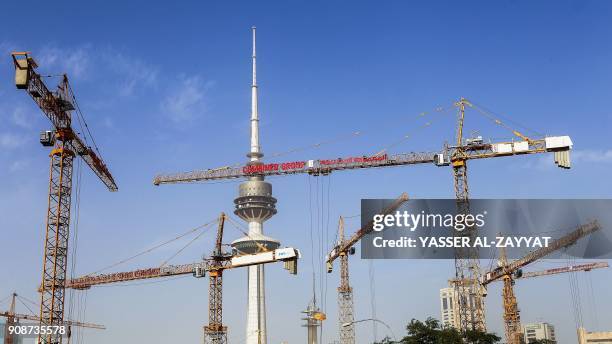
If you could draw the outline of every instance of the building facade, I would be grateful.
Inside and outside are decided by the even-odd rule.
[[[578,343],[581,344],[595,343],[600,344],[612,344],[612,332],[589,332],[582,328],[578,328]]]
[[[523,332],[526,343],[531,343],[537,340],[548,340],[552,341],[556,343],[556,338],[554,326],[550,324],[546,323],[533,323],[529,324],[525,324],[523,327]]]
[[[440,300],[441,318],[441,322],[444,327],[451,327],[458,328],[460,327],[458,306],[457,299],[457,293],[454,287],[449,287],[440,289]]]
[[[0,323],[0,343],[4,343],[5,342],[7,337],[11,336],[13,344],[22,344],[23,342],[23,337],[19,335],[13,334],[14,335],[9,334],[7,330],[7,326],[5,322],[1,322],[3,323]],[[19,325],[19,323],[16,324]]]

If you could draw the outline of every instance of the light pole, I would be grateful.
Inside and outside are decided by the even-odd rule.
[[[344,323],[340,326],[345,327],[347,327],[351,325],[352,324],[354,324],[362,322],[371,321],[380,323],[386,327],[392,335],[395,343],[396,341],[397,343],[397,338],[394,333],[390,326],[384,322],[378,319],[373,318],[369,318],[367,319],[363,319],[350,322]]]

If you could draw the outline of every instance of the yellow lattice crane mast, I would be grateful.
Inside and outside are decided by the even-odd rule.
[[[62,76],[61,81],[55,91],[51,91],[43,81],[41,75],[36,72],[37,64],[28,52],[13,52],[12,56],[15,68],[15,83],[17,88],[25,90],[51,122],[53,129],[42,133],[40,138],[43,145],[52,147],[51,155],[48,203],[41,289],[40,325],[57,326],[62,325],[64,318],[64,286],[67,269],[71,202],[73,167],[73,161],[76,156],[80,156],[110,191],[117,191],[117,186],[111,174],[96,149],[92,149],[72,128],[72,114],[76,109],[75,98],[66,75]],[[44,344],[56,344],[62,342],[62,336],[57,334],[39,335],[38,342]]]
[[[222,247],[223,230],[226,215],[221,213],[218,224],[218,228],[215,246],[210,259],[206,263],[206,267],[209,273],[209,323],[204,328],[205,343],[222,344],[227,343],[227,326],[223,326],[222,315],[222,301],[223,271],[229,264],[232,255],[223,252]]]
[[[340,284],[338,288],[338,294],[339,330],[340,344],[355,344],[354,313],[353,290],[350,284],[349,271],[349,255],[354,254],[355,250],[353,246],[345,252],[344,251],[340,253],[339,261],[340,269]],[[344,228],[344,218],[340,216],[338,228],[338,240],[340,244],[343,244],[345,239]],[[350,324],[347,326],[341,326],[344,324]]]

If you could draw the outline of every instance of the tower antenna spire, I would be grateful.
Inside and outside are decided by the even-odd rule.
[[[256,28],[254,25],[252,28],[252,95],[251,118],[251,148],[248,156],[252,162],[258,161],[263,155],[260,148],[259,141],[259,127],[258,104],[258,95],[256,75]]]

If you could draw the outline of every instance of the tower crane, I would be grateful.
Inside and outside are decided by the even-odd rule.
[[[440,152],[415,152],[395,154],[381,153],[374,155],[367,155],[330,159],[307,160],[261,164],[248,164],[236,167],[224,166],[226,167],[180,173],[160,174],[154,178],[154,185],[203,182],[228,179],[296,174],[326,175],[334,171],[416,165],[421,164],[434,164],[438,166],[451,166],[453,171],[455,196],[459,213],[469,212],[469,192],[467,174],[467,162],[471,160],[544,153],[553,153],[555,165],[568,170],[571,166],[569,152],[573,144],[569,136],[549,136],[542,138],[530,138],[511,128],[500,120],[492,116],[463,97],[454,104],[458,110],[458,119],[455,145],[445,145]],[[478,282],[480,270],[478,253],[474,248],[457,250],[455,254],[455,278],[472,280],[474,283],[458,285],[460,295],[471,295],[459,299],[461,330],[486,329],[483,296],[484,291]],[[511,131],[519,140],[499,142],[485,142],[481,137],[465,139],[463,133],[466,109],[474,109],[485,114],[495,123]],[[474,230],[467,230],[455,235],[465,235],[474,236]]]
[[[64,287],[67,267],[73,167],[74,156],[80,156],[110,191],[117,191],[117,186],[110,172],[96,149],[92,149],[72,128],[72,113],[75,109],[75,98],[66,75],[63,75],[61,81],[54,92],[49,89],[36,69],[38,65],[28,52],[12,52],[15,71],[15,83],[17,88],[25,90],[51,122],[54,130],[41,133],[40,140],[43,146],[53,147],[51,154],[48,203],[41,289],[40,324],[48,326],[61,325],[64,319]],[[58,334],[39,335],[38,342],[44,344],[61,344],[63,338]]]
[[[605,268],[609,268],[609,264],[606,262],[594,262],[596,263],[591,263],[574,265],[563,267],[547,269],[546,270],[529,272],[520,272],[519,274],[515,274],[515,279],[524,279],[538,277],[567,273],[583,271],[588,272],[592,270]]]
[[[566,273],[570,273],[582,271],[588,272],[596,269],[609,268],[609,264],[606,262],[596,262],[592,263],[580,264],[537,271],[522,272],[522,269],[518,269],[512,276],[513,281],[509,284],[511,288],[507,288],[508,284],[505,284],[503,289],[504,307],[508,306],[507,314],[514,314],[516,298],[512,296],[514,295],[512,288],[515,281],[531,278],[547,276]],[[452,278],[449,282],[449,286],[454,286],[458,280]],[[519,330],[520,328],[520,316],[516,316],[519,321]],[[506,335],[507,339],[511,335]],[[494,281],[501,281],[498,279]],[[506,317],[510,318],[512,317],[508,316]],[[516,307],[517,311],[518,307]]]
[[[107,274],[89,275],[66,281],[66,288],[83,290],[99,285],[157,278],[177,276],[191,274],[197,278],[204,277],[208,271],[209,279],[209,323],[204,328],[205,343],[220,344],[227,344],[227,326],[223,325],[222,318],[222,302],[223,270],[279,262],[284,262],[284,267],[291,274],[297,274],[297,260],[301,257],[300,250],[291,247],[279,248],[269,251],[262,247],[259,253],[247,254],[237,251],[230,253],[224,252],[222,248],[223,232],[226,215],[222,212],[219,217],[217,234],[214,248],[210,257],[201,262],[189,264],[174,265]]]
[[[354,318],[353,297],[353,290],[350,285],[348,256],[355,253],[354,245],[364,236],[373,231],[373,221],[368,222],[364,227],[360,229],[349,238],[345,240],[344,225],[344,218],[340,216],[338,230],[338,241],[326,258],[327,273],[331,273],[333,269],[333,263],[336,259],[340,259],[340,284],[338,288],[338,300],[339,322],[340,344],[355,344],[355,334],[353,322]],[[408,200],[407,194],[403,193],[390,205],[381,212],[384,215],[390,214],[398,209],[404,203]],[[341,326],[344,324],[350,324],[347,326]]]
[[[339,255],[340,265],[340,284],[338,288],[338,309],[339,315],[338,319],[340,344],[355,344],[354,314],[353,290],[350,284],[348,254],[354,254],[355,250],[353,246]],[[339,245],[343,245],[345,240],[344,227],[344,218],[340,216],[338,230],[338,237]],[[328,272],[331,272],[330,263],[328,263]],[[344,324],[350,324],[347,326],[341,326]]]
[[[574,244],[580,239],[587,236],[600,229],[599,223],[595,220],[579,226],[572,232],[560,238],[549,243],[549,245],[533,251],[521,258],[513,261],[508,261],[504,249],[501,250],[499,262],[499,267],[483,274],[480,284],[485,288],[488,284],[501,279],[503,283],[502,295],[503,299],[505,336],[508,344],[523,344],[523,337],[520,319],[520,313],[514,291],[515,275],[520,276],[522,268],[558,250],[569,247]],[[551,271],[538,273],[533,273],[527,276],[532,277],[548,274],[567,272],[574,271],[571,267],[555,271]],[[580,268],[586,270],[596,268],[602,264],[598,264]]]
[[[15,309],[16,302],[15,302],[18,297],[17,293],[12,293],[12,299],[9,310],[4,312],[0,312],[0,317],[5,317],[6,319],[4,334],[4,344],[14,344],[14,335],[10,332],[10,328],[19,326],[19,320],[27,320],[40,322],[41,318],[37,316],[17,313]],[[68,320],[64,320],[62,324],[68,327],[67,332],[68,339],[71,334],[70,327],[78,327],[100,329],[106,329],[103,325]]]

